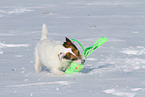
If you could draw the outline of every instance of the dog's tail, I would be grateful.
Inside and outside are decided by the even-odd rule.
[[[42,31],[41,40],[47,39],[47,35],[48,31],[45,23],[44,25],[43,23],[42,27]]]

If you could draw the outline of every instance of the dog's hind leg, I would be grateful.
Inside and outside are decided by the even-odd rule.
[[[39,73],[41,71],[42,67],[42,65],[39,58],[37,48],[35,50],[35,69],[36,73]]]

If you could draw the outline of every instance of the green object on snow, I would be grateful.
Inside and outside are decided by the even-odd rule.
[[[81,47],[83,50],[83,54],[85,57],[86,58],[91,54],[99,47],[104,43],[107,42],[107,38],[106,37],[104,38],[102,37],[96,41],[92,46],[90,46],[85,49],[84,48],[80,42],[74,39],[70,39],[73,41],[78,42]],[[65,73],[68,74],[73,74],[75,72],[79,72],[84,68],[84,64],[79,64],[75,62],[72,62],[69,68],[67,69],[66,69]]]

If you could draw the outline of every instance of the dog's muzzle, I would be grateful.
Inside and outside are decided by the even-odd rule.
[[[81,64],[84,64],[85,62],[85,60],[81,60]]]

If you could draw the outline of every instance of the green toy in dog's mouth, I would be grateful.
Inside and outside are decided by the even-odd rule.
[[[78,42],[81,47],[83,50],[83,57],[84,55],[87,60],[87,57],[91,54],[99,47],[106,42],[107,42],[107,38],[105,37],[106,38],[101,37],[101,38],[97,40],[94,44],[95,45],[90,46],[85,49],[84,48],[80,42],[74,39],[72,39],[70,40]],[[67,69],[66,69],[65,73],[68,74],[73,74],[75,72],[79,72],[84,68],[84,64],[79,64],[75,62],[72,62],[69,68]]]

